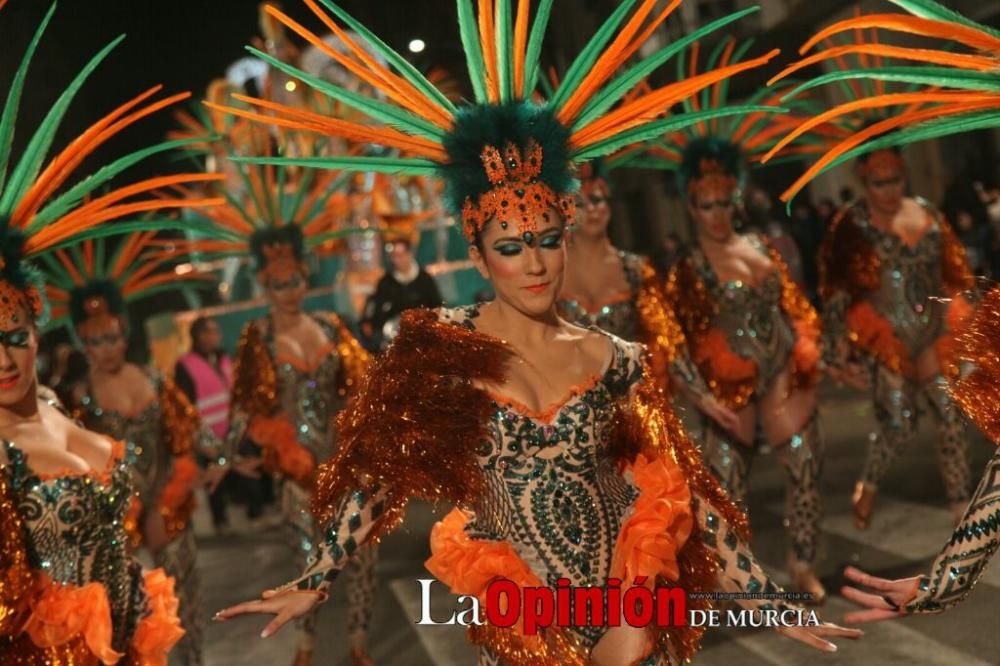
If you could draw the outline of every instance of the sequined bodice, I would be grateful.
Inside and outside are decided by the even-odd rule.
[[[637,255],[620,251],[619,255],[622,261],[629,287],[628,291],[607,302],[592,312],[575,299],[561,299],[556,303],[562,317],[568,321],[587,327],[595,327],[628,341],[636,341],[638,337],[638,313],[636,307],[636,297],[640,285],[641,265],[642,259]]]
[[[314,317],[329,340],[329,352],[324,355],[316,367],[309,369],[281,357],[276,351],[272,329],[268,324],[265,339],[271,358],[275,360],[278,400],[281,412],[290,418],[298,433],[298,441],[312,453],[317,461],[326,460],[334,454],[331,422],[341,405],[338,398],[337,383],[341,368],[335,345],[338,340],[336,329],[324,318]]]
[[[55,583],[81,586],[97,581],[105,586],[111,606],[116,647],[124,645],[134,628],[144,598],[138,585],[139,569],[128,557],[123,521],[131,494],[130,474],[125,460],[111,462],[106,473],[69,474],[43,478],[31,469],[23,453],[11,442],[3,441],[8,462],[1,471],[7,475],[27,532],[27,547],[31,567],[46,572]]]
[[[554,586],[559,577],[567,578],[575,585],[601,585],[607,581],[616,539],[626,515],[638,492],[619,472],[610,452],[614,403],[641,377],[641,347],[608,335],[614,349],[610,365],[604,374],[576,391],[545,416],[524,413],[524,409],[495,398],[488,439],[481,443],[476,455],[484,471],[486,491],[473,510],[475,515],[466,528],[472,538],[508,541],[542,581]],[[446,311],[445,319],[473,328],[470,317],[477,315],[475,307]],[[602,630],[594,630],[588,638],[595,641]]]
[[[152,505],[172,473],[173,457],[166,443],[162,410],[157,398],[135,416],[128,417],[116,411],[102,408],[93,396],[93,391],[89,390],[81,400],[82,412],[81,417],[87,429],[104,434],[126,445],[126,459],[132,472],[132,478],[135,489],[144,505]],[[158,373],[150,371],[148,377],[159,397],[162,379]]]
[[[726,334],[729,347],[738,355],[755,363],[758,371],[757,391],[764,392],[776,376],[786,367],[787,361],[794,348],[796,337],[791,321],[781,308],[782,284],[778,272],[772,272],[758,288],[739,280],[720,281],[703,253],[695,250],[694,259],[704,282],[715,304],[716,312],[711,324]],[[767,253],[766,248],[757,236],[746,237],[762,253]]]
[[[943,293],[943,245],[939,223],[936,218],[917,243],[911,246],[896,234],[884,231],[869,222],[863,208],[855,218],[879,259],[879,289],[868,297],[877,312],[891,323],[898,338],[913,356],[930,347],[944,331],[944,304],[937,299]]]

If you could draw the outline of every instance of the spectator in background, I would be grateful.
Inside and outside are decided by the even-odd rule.
[[[399,318],[403,311],[414,308],[432,308],[441,306],[443,302],[434,278],[421,267],[414,256],[418,237],[412,220],[397,220],[384,215],[388,222],[382,231],[390,267],[378,282],[375,292],[366,303],[362,319],[361,330],[366,347],[371,351],[383,351],[398,331]]]
[[[175,383],[198,409],[203,424],[221,441],[225,438],[229,424],[230,394],[232,383],[232,363],[221,347],[221,331],[217,322],[209,317],[197,317],[190,326],[191,349],[177,361],[174,372]],[[261,484],[270,482],[266,479],[248,477],[236,473],[226,475],[217,486],[208,492],[213,524],[218,534],[223,535],[230,533],[227,511],[227,498],[246,501],[248,518],[253,522],[261,516],[266,496]],[[211,461],[202,460],[203,465]]]
[[[841,207],[845,207],[849,205],[854,202],[855,198],[855,194],[852,188],[848,186],[843,186],[839,191],[839,195]]]
[[[815,216],[823,226],[824,230],[829,226],[837,212],[837,208],[833,200],[827,197],[820,199],[815,208]]]

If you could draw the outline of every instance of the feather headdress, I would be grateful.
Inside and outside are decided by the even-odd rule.
[[[787,202],[814,177],[850,159],[879,151],[896,149],[907,144],[969,130],[996,127],[1000,122],[1000,31],[975,22],[931,0],[889,0],[914,15],[893,14],[859,15],[824,28],[801,48],[802,55],[821,42],[826,48],[797,62],[778,75],[775,81],[814,63],[833,61],[837,69],[794,88],[789,97],[820,86],[837,83],[848,96],[848,101],[810,119],[791,132],[776,145],[768,157],[805,133],[825,134],[828,146],[821,158],[781,196]],[[951,40],[974,52],[956,53],[942,49],[912,48],[883,44],[879,39],[878,30]],[[829,40],[846,32],[854,37],[851,44],[836,45]]]
[[[623,101],[631,90],[690,43],[737,20],[751,10],[736,13],[643,57],[636,55],[660,25],[682,2],[673,0],[657,12],[658,0],[623,0],[573,61],[559,87],[545,100],[536,99],[541,48],[554,0],[541,0],[532,21],[529,0],[478,0],[478,17],[472,0],[457,1],[459,28],[475,99],[473,103],[455,104],[419,71],[331,0],[303,0],[348,49],[331,49],[322,39],[274,7],[266,8],[279,21],[385,95],[384,101],[328,83],[258,51],[250,50],[276,67],[330,97],[367,115],[377,126],[329,118],[246,96],[236,97],[256,110],[225,108],[238,116],[284,127],[302,129],[397,149],[399,157],[332,156],[261,161],[329,168],[440,176],[446,183],[446,205],[462,218],[464,231],[470,242],[488,219],[525,228],[553,208],[572,219],[574,178],[571,165],[614,153],[624,147],[699,122],[747,112],[742,106],[674,114],[665,111],[720,81],[769,61],[777,52],[744,62],[729,64]],[[389,65],[382,65],[368,54],[373,47]]]
[[[113,40],[87,63],[46,113],[16,164],[11,164],[12,146],[17,117],[30,63],[55,10],[54,4],[36,31],[9,86],[7,98],[0,115],[0,301],[3,317],[11,317],[19,305],[25,305],[37,323],[42,321],[45,308],[41,276],[31,262],[42,254],[81,241],[115,234],[182,225],[172,220],[133,221],[131,217],[154,210],[192,206],[206,206],[222,202],[213,198],[184,199],[152,195],[160,188],[219,179],[212,174],[182,174],[151,178],[96,194],[114,178],[147,157],[187,145],[185,141],[169,141],[151,146],[112,161],[74,184],[70,181],[83,162],[110,139],[143,118],[188,97],[187,92],[152,102],[161,86],[150,88],[98,120],[46,163],[46,159],[69,106],[85,82],[124,37]]]

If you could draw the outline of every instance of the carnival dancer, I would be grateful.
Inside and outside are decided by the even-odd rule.
[[[806,64],[853,54],[879,66],[854,69],[844,68],[803,85],[803,90],[840,80],[870,88],[871,95],[835,107],[803,124],[798,134],[864,109],[890,109],[901,103],[910,105],[900,113],[887,113],[860,133],[844,134],[829,144],[827,152],[783,196],[789,201],[811,178],[845,161],[907,144],[970,130],[1000,126],[1000,93],[982,84],[995,78],[1000,50],[1000,33],[930,0],[889,0],[915,15],[883,14],[860,15],[825,28],[802,49],[803,54],[813,44],[848,30],[856,37],[853,44],[828,48],[800,61]],[[939,613],[961,602],[972,589],[1000,544],[998,505],[1000,501],[1000,456],[995,455],[989,462],[956,530],[934,561],[929,574],[893,581],[873,576],[850,566],[845,575],[859,587],[844,587],[844,596],[867,608],[845,615],[849,622],[884,620],[910,613]],[[973,370],[948,388],[952,399],[992,442],[1000,443],[1000,401],[996,396],[1000,381],[997,351],[1000,347],[1000,289],[993,287],[983,298],[975,315],[959,335],[955,359],[972,365]],[[876,35],[879,29],[946,39],[974,49],[976,53],[958,53],[952,50],[916,49],[888,45]],[[908,84],[911,88],[904,94],[887,91],[886,81]]]
[[[832,59],[836,70],[822,80],[854,80],[874,67],[874,79],[845,86],[855,98],[802,124],[771,149],[776,152],[803,135],[825,143],[828,152],[782,195],[787,202],[810,178],[834,163],[856,156],[856,173],[865,191],[862,198],[839,211],[819,252],[820,294],[823,303],[824,357],[831,377],[871,393],[878,430],[870,435],[866,458],[852,497],[856,528],[869,527],[879,484],[895,459],[914,437],[920,415],[929,413],[937,419],[937,459],[950,509],[957,524],[964,513],[971,487],[963,419],[946,392],[948,379],[956,377],[958,368],[952,357],[954,335],[970,312],[969,301],[974,284],[963,246],[941,213],[923,198],[907,196],[905,163],[899,147],[907,137],[879,139],[884,134],[913,121],[970,108],[963,92],[890,90],[878,74],[887,58],[924,58],[935,63],[970,57],[880,44],[867,30],[885,26],[927,32],[927,21],[891,14],[884,25],[863,16],[829,27],[810,41],[803,50],[836,33],[850,30],[852,43],[831,47],[788,67],[776,80],[797,71],[806,64]],[[850,150],[872,140],[872,146]]]
[[[187,96],[183,94],[151,102],[159,87],[152,88],[104,116],[45,164],[56,130],[81,84],[121,39],[115,41],[93,58],[47,113],[18,162],[10,165],[12,132],[32,57],[55,10],[53,5],[36,32],[10,86],[0,125],[8,131],[0,146],[0,506],[0,655],[4,664],[115,664],[120,663],[163,664],[173,644],[184,634],[177,617],[178,604],[173,581],[159,569],[145,573],[128,552],[128,538],[124,527],[132,491],[130,467],[123,444],[84,429],[65,415],[59,404],[38,386],[35,367],[39,329],[46,321],[48,309],[42,275],[32,263],[46,252],[108,234],[170,226],[164,221],[127,222],[120,220],[145,211],[213,203],[219,200],[190,201],[149,196],[159,188],[211,179],[203,174],[184,174],[149,179],[95,194],[108,181],[145,156],[173,148],[177,144],[162,144],[119,158],[72,185],[69,180],[81,163],[108,140],[138,120]]]
[[[227,205],[199,211],[214,227],[206,232],[211,238],[180,245],[204,256],[250,258],[268,303],[268,314],[247,324],[241,334],[234,361],[229,426],[223,457],[227,466],[248,469],[244,446],[247,440],[260,450],[264,472],[279,477],[282,511],[299,565],[305,566],[323,539],[308,510],[317,467],[338,450],[332,420],[353,393],[368,364],[368,356],[345,323],[332,312],[308,312],[303,308],[309,285],[308,258],[339,238],[339,210],[332,202],[342,196],[347,180],[332,172],[281,166],[248,165],[231,159],[239,155],[270,153],[275,138],[266,127],[215,116],[223,156],[219,166],[237,176],[229,181],[244,184],[245,189],[227,192]],[[368,663],[367,638],[376,587],[375,573],[376,551],[374,545],[363,549],[348,574],[348,640],[353,661],[360,664]],[[301,623],[296,665],[311,664],[315,638],[315,616],[310,616]],[[293,142],[308,155],[321,154],[321,142],[287,132],[280,137],[286,146]]]
[[[816,396],[819,326],[818,316],[791,276],[779,252],[760,233],[736,231],[737,200],[747,186],[747,171],[795,120],[795,116],[773,113],[779,97],[775,91],[761,90],[749,102],[760,108],[742,117],[717,118],[665,135],[645,145],[631,147],[613,158],[618,162],[675,171],[693,227],[691,250],[673,265],[665,285],[666,302],[680,324],[682,356],[675,354],[671,369],[675,383],[701,411],[697,434],[707,463],[734,500],[746,502],[750,466],[756,454],[758,429],[773,446],[786,478],[785,522],[789,537],[789,568],[795,586],[821,604],[826,593],[814,570],[819,546],[821,510],[820,478],[824,452],[818,421]],[[707,58],[708,68],[742,60],[750,44],[724,39]],[[726,107],[725,84],[700,97],[707,110]],[[693,77],[703,65],[696,43],[679,71]],[[678,362],[689,355],[691,363]]]
[[[341,168],[433,172],[446,180],[449,209],[461,215],[473,262],[498,293],[495,302],[479,307],[406,312],[395,343],[375,362],[355,398],[338,420],[342,449],[322,470],[312,506],[326,530],[320,558],[296,582],[219,614],[222,620],[246,613],[276,613],[263,635],[314,609],[339,571],[364,546],[398,525],[408,498],[446,500],[457,506],[433,531],[428,569],[455,592],[485,598],[489,581],[503,577],[522,587],[558,584],[605,586],[612,577],[640,585],[675,584],[689,591],[777,589],[746,550],[746,521],[704,467],[658,388],[648,378],[641,347],[599,330],[581,329],[559,319],[554,308],[564,274],[566,225],[575,218],[571,165],[610,152],[670,123],[695,122],[697,117],[658,116],[665,107],[713,83],[767,61],[770,56],[726,67],[693,81],[668,86],[604,114],[642,75],[631,70],[615,78],[619,65],[639,48],[659,21],[646,22],[656,3],[645,1],[618,32],[631,6],[623,4],[571,67],[561,87],[544,105],[527,101],[535,87],[537,56],[551,6],[542,4],[531,30],[527,2],[519,2],[512,27],[508,2],[482,2],[478,24],[470,3],[459,3],[460,24],[478,102],[456,109],[383,44],[334,4],[326,3],[341,20],[383,52],[397,73],[348,59],[395,102],[379,104],[324,85],[324,89],[393,122],[399,129],[332,124],[323,129],[410,150],[413,157],[378,159],[331,158],[329,164]],[[678,626],[657,631],[597,622],[598,626],[550,627],[536,635],[492,625],[472,626],[472,638],[482,645],[481,663],[678,663],[696,651],[700,629]],[[784,631],[821,649],[834,649],[821,636],[858,636],[856,631],[825,625]],[[749,608],[767,607],[770,601],[742,599]],[[335,22],[309,2],[332,29]],[[309,42],[319,38],[302,29]]]
[[[147,548],[155,563],[175,579],[185,635],[174,651],[180,664],[201,665],[203,628],[199,578],[196,569],[197,550],[191,518],[195,505],[194,488],[202,480],[195,453],[214,461],[219,455],[219,442],[207,427],[203,430],[197,410],[172,380],[151,367],[142,367],[126,360],[131,325],[127,310],[128,303],[189,284],[205,276],[196,273],[176,274],[171,264],[178,254],[157,249],[154,231],[140,231],[124,238],[112,252],[103,239],[86,241],[71,250],[57,250],[47,261],[48,294],[52,305],[52,327],[69,320],[88,359],[88,376],[73,392],[70,412],[89,429],[125,443],[127,460],[136,492],[124,525],[132,546]],[[221,470],[211,470],[210,475],[221,475]]]

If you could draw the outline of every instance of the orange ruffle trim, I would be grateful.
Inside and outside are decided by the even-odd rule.
[[[257,416],[252,419],[248,431],[249,437],[262,447],[265,470],[281,473],[308,489],[312,486],[316,465],[313,455],[298,442],[295,427],[286,416],[263,417]]]
[[[39,583],[42,593],[32,602],[31,613],[23,630],[35,646],[42,649],[61,648],[81,639],[88,650],[100,663],[110,666],[118,663],[125,656],[112,648],[113,631],[110,605],[105,587],[97,581],[81,587],[56,584],[44,576]],[[178,615],[179,602],[174,592],[174,580],[164,574],[162,568],[145,573],[145,585],[150,613],[138,623],[131,647],[131,663],[137,666],[166,666],[168,652],[184,634]]]
[[[174,590],[174,578],[166,576],[162,569],[155,569],[145,573],[144,578],[150,613],[138,623],[132,643],[133,660],[137,666],[166,666],[168,653],[185,632],[181,626],[178,614],[179,602]]]
[[[512,581],[521,588],[541,586],[541,581],[518,555],[512,546],[506,541],[491,541],[471,539],[464,530],[470,516],[461,509],[455,508],[445,518],[434,525],[430,538],[431,557],[425,562],[425,567],[435,578],[449,586],[452,593],[458,595],[473,595],[485,604],[489,584],[495,579],[504,578]],[[528,636],[523,631],[523,617],[514,628],[525,648],[530,649],[542,640],[537,636]]]
[[[198,481],[200,472],[194,457],[190,455],[184,455],[174,458],[173,473],[164,487],[159,500],[159,509],[163,517],[168,536],[173,537],[185,529],[195,506],[193,490]]]
[[[897,336],[890,322],[876,312],[873,306],[867,302],[860,302],[850,308],[847,314],[846,321],[851,332],[852,341],[865,351],[873,355],[883,364],[891,370],[897,373],[909,374],[910,370],[904,346]]]
[[[706,366],[709,370],[709,378],[722,383],[730,383],[751,382],[755,380],[757,373],[757,367],[755,363],[740,356],[731,350],[725,333],[717,328],[711,328],[705,335],[700,337],[695,346],[694,359],[699,366]]]
[[[679,552],[690,536],[694,526],[694,519],[691,508],[691,493],[682,470],[676,463],[661,456],[650,461],[640,453],[631,467],[634,482],[640,493],[635,502],[632,514],[625,520],[618,538],[611,567],[611,576],[620,579],[627,585],[639,577],[647,577],[646,586],[653,588],[658,578],[672,582],[678,580],[680,573],[677,558]]]
[[[105,587],[101,584],[94,582],[81,587],[66,585],[58,585],[46,579],[42,583],[44,591],[34,602],[24,631],[36,646],[43,649],[59,647],[79,638],[83,639],[90,652],[102,663],[108,665],[116,664],[124,655],[114,650],[111,645],[113,632],[110,606]]]

